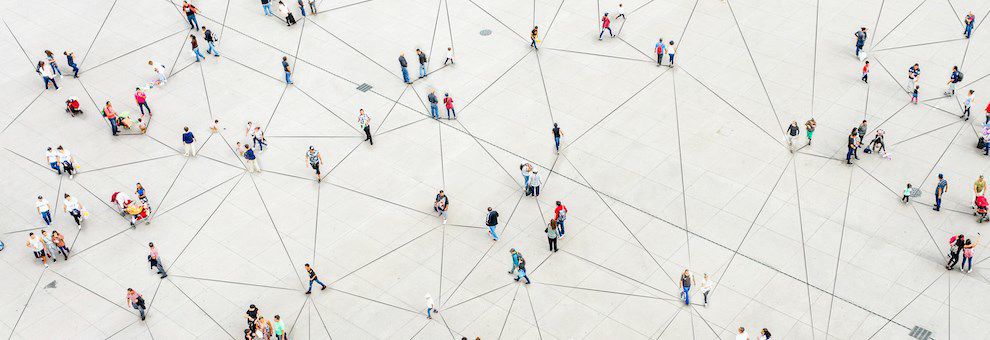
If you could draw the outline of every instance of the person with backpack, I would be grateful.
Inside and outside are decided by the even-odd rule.
[[[946,96],[953,96],[955,89],[957,83],[961,82],[963,78],[963,74],[958,70],[958,66],[953,66],[949,81],[947,82],[948,88],[944,94]]]
[[[601,19],[602,24],[600,32],[599,39],[597,40],[601,41],[603,37],[603,35],[606,29],[610,34],[610,36],[614,38],[615,36],[612,31],[610,27],[611,20],[609,19],[608,14],[609,13],[604,13],[604,14]]]
[[[445,105],[448,120],[451,119],[451,114],[456,120],[456,112],[453,105],[453,100],[449,95],[449,93],[445,93],[444,96],[443,101]]]
[[[512,260],[512,266],[508,272],[508,274],[512,275],[518,268],[518,265],[522,256],[522,254],[518,252],[513,248],[510,248],[509,252],[510,252]]]
[[[658,41],[655,46],[655,51],[657,55],[657,65],[658,67],[662,65],[663,56],[664,56],[666,49],[666,47],[663,41],[663,40],[662,36]]]
[[[528,277],[525,267],[525,261],[524,257],[519,259],[518,268],[518,274],[516,278],[514,280],[518,282],[519,281],[524,278],[525,278],[525,284],[528,284],[527,285],[531,283],[530,279]]]
[[[133,308],[138,310],[140,315],[141,320],[145,320],[145,311],[146,309],[144,297],[131,288],[127,288],[127,292],[126,299],[127,304]]]
[[[499,214],[491,207],[487,208],[488,213],[486,219],[486,226],[488,227],[490,236],[491,236],[494,242],[499,240],[496,230],[498,225],[498,218]]]
[[[555,219],[560,230],[560,235],[558,236],[562,239],[565,234],[565,224],[566,216],[568,212],[567,208],[559,201],[555,201],[556,207],[554,211],[554,221]]]
[[[215,47],[215,43],[218,39],[214,35],[212,31],[206,28],[206,26],[202,26],[204,34],[204,39],[208,45],[207,55],[211,53],[216,57],[220,56],[218,49]]]
[[[950,239],[950,251],[948,255],[949,259],[947,265],[944,267],[948,270],[954,269],[955,264],[959,261],[961,253],[965,246],[966,240],[963,234],[960,234],[951,238]]]

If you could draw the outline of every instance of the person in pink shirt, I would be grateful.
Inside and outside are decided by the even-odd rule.
[[[449,93],[445,93],[443,101],[445,103],[448,119],[451,119],[451,115],[453,114],[453,118],[457,119],[456,118],[456,112],[453,106],[453,100],[449,95]]]
[[[147,96],[145,92],[138,87],[134,95],[136,101],[143,116],[144,110],[147,109],[150,116],[151,114],[151,110],[147,103]]]
[[[127,288],[127,292],[126,299],[128,305],[135,309],[139,310],[141,320],[145,320],[145,311],[146,309],[145,302],[141,294],[130,288]]]
[[[159,274],[162,279],[166,278],[167,274],[163,265],[157,249],[153,243],[149,241],[149,245],[150,251],[148,257],[150,264],[151,269],[157,268]]]

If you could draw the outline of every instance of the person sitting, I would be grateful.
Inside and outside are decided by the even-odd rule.
[[[80,104],[77,99],[77,98],[73,96],[74,97],[69,97],[66,101],[66,112],[70,113],[71,116],[75,116],[77,114],[83,113],[83,112],[80,108]]]
[[[130,129],[134,124],[133,120],[131,120],[129,111],[123,111],[119,113],[118,114],[118,122],[119,126],[121,126],[125,128]]]

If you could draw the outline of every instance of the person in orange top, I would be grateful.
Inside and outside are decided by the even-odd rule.
[[[108,120],[110,124],[112,132],[114,136],[118,135],[118,130],[117,115],[113,107],[109,101],[107,101],[104,109],[103,110],[103,114]]]

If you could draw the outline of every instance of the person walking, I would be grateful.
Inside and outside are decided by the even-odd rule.
[[[321,290],[325,290],[328,286],[319,280],[315,272],[307,262],[304,267],[308,275],[309,281],[308,289],[305,294],[311,294],[312,287],[314,282],[319,284],[322,286]]]
[[[430,108],[431,116],[434,119],[439,119],[438,102],[438,100],[435,93],[435,90],[430,90],[432,91],[428,94],[427,98],[430,104]]]
[[[321,154],[312,146],[310,146],[306,154],[306,158],[308,161],[311,167],[315,170],[316,174],[316,178],[318,182],[321,181],[321,177],[320,166],[323,161]]]
[[[48,64],[51,68],[53,73],[58,75],[60,79],[63,78],[63,75],[59,68],[57,64],[57,61],[54,56],[53,52],[49,50],[45,50],[44,52],[46,55],[46,60]]]
[[[868,130],[868,127],[867,120],[862,120],[861,124],[857,127],[856,132],[859,139],[859,143],[862,144],[864,140],[864,138]]]
[[[275,322],[273,323],[274,333],[277,340],[287,340],[288,335],[286,331],[284,322],[281,320],[280,315],[275,315],[274,318]]]
[[[126,299],[127,304],[133,308],[138,310],[140,315],[141,320],[145,320],[145,311],[146,309],[144,297],[131,288],[127,288],[127,292]]]
[[[739,327],[737,330],[737,334],[735,338],[735,340],[750,340],[750,338],[744,327]]]
[[[416,49],[416,53],[418,58],[419,66],[419,78],[422,78],[427,77],[427,66],[426,68],[427,61],[427,57],[425,53],[421,50],[420,49]]]
[[[811,145],[812,140],[814,132],[816,128],[817,124],[813,117],[805,123],[806,136],[808,140],[807,145]]]
[[[78,65],[74,62],[75,58],[74,52],[68,51],[63,51],[63,54],[66,58],[66,63],[72,68],[74,73],[73,77],[78,78],[79,69]]]
[[[48,266],[47,259],[48,257],[45,250],[46,246],[43,239],[32,232],[30,232],[26,245],[29,248],[33,251],[35,258],[41,258],[42,262],[47,269]]]
[[[256,155],[254,151],[250,145],[244,145],[244,150],[242,154],[246,161],[247,165],[247,172],[262,172],[258,164]]]
[[[284,17],[288,27],[296,23],[295,19],[292,13],[286,6],[283,1],[280,0],[277,5],[277,9],[280,15]]]
[[[555,147],[555,152],[559,154],[560,148],[560,140],[563,135],[562,131],[559,127],[557,123],[553,123],[552,134],[554,139]]]
[[[52,220],[50,212],[51,206],[48,201],[41,196],[43,195],[39,195],[35,204],[36,205],[36,209],[41,216],[44,221],[45,221],[46,225],[51,225]]]
[[[303,0],[297,0],[297,4],[303,17],[307,16],[306,11],[306,6]]]
[[[134,94],[135,100],[143,116],[145,108],[150,116],[152,112],[147,103],[147,94],[139,87],[137,87]]]
[[[615,36],[612,31],[610,27],[611,21],[608,16],[607,12],[602,16],[601,21],[601,28],[599,37],[599,41],[601,41],[603,37],[603,35],[606,29],[610,34],[610,36],[614,38]]]
[[[371,117],[365,112],[363,108],[359,110],[358,123],[361,128],[364,132],[366,136],[365,141],[369,141],[370,145],[373,145],[373,141],[370,126]]]
[[[408,71],[407,69],[408,65],[408,63],[405,57],[404,58],[404,53],[400,53],[400,55],[398,59],[400,66],[404,82],[407,84],[411,84]]]
[[[53,151],[52,147],[47,147],[46,152],[46,159],[48,162],[51,169],[56,171],[58,175],[61,175],[62,173],[59,160],[58,155],[55,151]]]
[[[193,35],[191,34],[190,36],[190,40],[191,48],[196,59],[195,62],[199,62],[201,59],[205,59],[205,56],[200,52],[197,38]]]
[[[794,145],[800,130],[797,121],[792,121],[787,130],[788,136],[787,141],[790,152],[794,153]]]
[[[215,46],[215,44],[218,40],[211,30],[210,30],[205,26],[201,26],[204,36],[204,40],[208,43],[208,48],[207,53],[210,54],[212,53],[215,57],[219,57],[220,55],[218,50]]]
[[[560,201],[556,201],[555,204],[556,206],[554,212],[554,218],[557,222],[557,224],[560,230],[560,238],[563,238],[565,234],[565,223],[566,217],[568,210]]]
[[[447,65],[448,62],[452,64],[454,63],[454,54],[452,50],[452,47],[448,47],[446,51],[446,58],[444,62],[444,65]]]
[[[675,52],[676,49],[674,45],[675,44],[673,40],[672,40],[670,41],[669,42],[669,46],[667,49],[667,53],[669,57],[669,67],[673,67],[674,66],[674,62]]]
[[[65,240],[63,235],[56,230],[53,230],[51,239],[58,250],[63,256],[66,261],[70,252],[69,248],[66,245]],[[53,258],[56,254],[52,254]]]
[[[542,184],[542,179],[538,172],[534,170],[530,178],[530,190],[528,191],[527,196],[531,195],[535,198],[540,195],[540,188]]]
[[[317,5],[317,4],[316,0],[308,0],[308,4],[310,8],[312,16],[318,14]]]
[[[58,159],[61,164],[61,168],[68,174],[71,180],[74,176],[75,169],[74,165],[75,161],[71,153],[60,145],[57,148],[57,155]]]
[[[856,129],[852,129],[854,130],[850,133],[847,139],[847,151],[846,158],[847,164],[852,164],[851,160],[855,153],[856,149],[858,146],[856,139],[857,138]],[[856,159],[858,160],[858,156]]]
[[[53,262],[57,262],[56,254],[59,250],[55,244],[52,238],[48,233],[48,232],[43,229],[41,231],[41,237],[45,244],[48,258],[52,259]]]
[[[962,78],[962,73],[958,70],[958,66],[953,66],[949,81],[947,82],[948,88],[944,94],[946,96],[953,96],[955,89],[957,83],[961,82]]]
[[[968,91],[968,95],[964,101],[963,106],[964,106],[963,113],[959,118],[964,118],[967,122],[970,117],[970,113],[972,105],[975,101],[975,91],[971,89]]]
[[[868,60],[867,61],[866,60],[862,69],[862,75],[861,79],[864,83],[868,83],[869,68],[870,64]]]
[[[975,18],[975,16],[971,10],[965,17],[965,26],[963,35],[968,39],[971,37],[971,34],[974,28]]]
[[[690,305],[690,300],[689,293],[694,280],[692,276],[689,271],[690,270],[685,269],[680,278],[680,286],[682,290],[682,297],[686,305]]]
[[[445,224],[447,223],[447,212],[449,205],[449,198],[445,194],[443,190],[440,190],[436,197],[435,196],[434,210],[439,214],[437,215],[442,217],[442,223]]]
[[[426,294],[425,296],[426,302],[426,309],[427,317],[428,319],[432,319],[432,314],[434,313],[438,313],[438,311],[435,307],[435,303],[433,298],[430,294]]]
[[[537,44],[538,40],[537,41],[538,35],[538,26],[534,26],[534,27],[531,32],[531,44],[530,46],[534,48],[536,50],[538,50]]]
[[[160,275],[160,278],[163,279],[167,277],[166,271],[163,265],[157,249],[153,243],[148,242],[149,250],[148,260],[150,264],[151,269],[157,269],[157,274]]]
[[[860,31],[858,31],[853,35],[856,37],[855,50],[855,54],[858,58],[860,55],[860,53],[864,46],[867,38],[867,27],[861,27]]]
[[[707,308],[708,302],[708,295],[712,288],[711,282],[707,273],[703,273],[703,278],[701,282],[701,291],[703,295],[703,301],[705,307],[706,305]]]
[[[912,88],[917,87],[920,79],[919,77],[921,72],[919,64],[915,63],[912,67],[909,68],[908,73],[908,81],[907,88]]]
[[[293,84],[291,77],[292,73],[292,69],[287,61],[287,56],[283,56],[282,61],[282,65],[285,76],[285,79],[286,83],[290,85]]]
[[[271,3],[270,5],[271,0],[261,0],[261,4],[263,9],[263,12],[265,16],[274,16],[274,14],[271,9]]]
[[[948,270],[954,269],[955,264],[958,263],[961,253],[965,246],[965,242],[966,240],[964,234],[960,234],[951,238],[950,239],[950,247],[948,257],[949,257],[947,265],[944,267]]]
[[[909,202],[911,194],[912,194],[912,185],[909,183],[907,183],[905,188],[903,191],[902,202],[907,203]]]
[[[252,134],[252,147],[258,146],[259,152],[264,150],[264,146],[267,145],[265,136],[263,131],[260,126],[256,126]]]
[[[514,280],[518,282],[519,281],[524,278],[525,278],[525,284],[528,284],[527,285],[531,283],[530,279],[529,279],[526,271],[525,266],[526,263],[524,258],[520,258],[519,260],[518,267],[518,274],[516,278]]]
[[[559,237],[559,231],[556,220],[550,220],[547,227],[545,228],[545,232],[547,235],[549,246],[549,251],[556,252],[559,250],[557,246],[557,240]]]
[[[658,67],[662,65],[662,61],[664,56],[666,52],[666,46],[662,37],[661,37],[655,45],[654,49],[657,55],[657,65]]]
[[[50,82],[54,87],[57,91],[59,88],[55,80],[55,75],[51,69],[45,67],[46,63],[43,61],[39,61],[37,67],[36,72],[41,75],[45,85],[46,91],[49,87]]]
[[[63,212],[67,213],[72,216],[79,229],[81,229],[81,223],[83,219],[84,208],[80,202],[76,198],[64,193],[63,208]]]
[[[488,212],[485,223],[488,228],[490,237],[491,236],[494,242],[499,240],[498,234],[497,236],[496,230],[498,226],[498,218],[499,214],[492,207],[488,207],[487,210]]]
[[[617,15],[615,16],[616,20],[621,19],[619,18],[624,19],[626,18],[624,8],[622,3],[619,3],[617,8],[615,12]]]
[[[511,256],[512,262],[512,266],[508,272],[508,274],[512,275],[518,269],[518,265],[521,258],[522,258],[522,254],[518,252],[513,248],[510,248],[509,252]]]
[[[451,114],[456,120],[456,112],[453,105],[453,100],[449,95],[449,93],[445,93],[443,101],[445,105],[448,120],[451,119]]]
[[[945,180],[943,174],[939,173],[938,176],[938,182],[935,191],[935,203],[932,210],[940,211],[941,204],[942,200],[942,197],[947,190],[947,180]]]
[[[186,16],[187,20],[190,25],[190,29],[194,29],[198,31],[199,26],[196,15],[200,11],[196,7],[192,5],[187,1],[183,1],[182,9]]]
[[[250,333],[254,333],[257,326],[257,321],[260,315],[260,310],[254,304],[250,304],[244,315],[246,319],[247,323],[247,329]]]
[[[190,131],[188,127],[184,127],[183,130],[182,138],[184,153],[183,155],[187,157],[191,156],[195,156],[196,151],[193,145],[195,138],[194,134]]]

